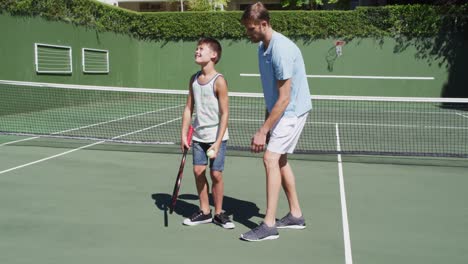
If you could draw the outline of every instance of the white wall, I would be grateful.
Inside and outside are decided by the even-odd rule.
[[[118,0],[99,0],[97,1],[112,5],[118,6]]]

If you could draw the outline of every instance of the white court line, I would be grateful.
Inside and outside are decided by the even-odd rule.
[[[28,163],[21,165],[8,169],[1,171],[0,170],[0,174],[2,174],[15,170],[32,165],[38,163],[52,159],[58,157],[74,152],[78,150],[93,146],[102,143],[106,141],[99,141],[101,142],[96,142],[92,144],[87,145],[74,149],[64,152],[45,158]]]
[[[360,126],[366,126],[387,127],[394,127],[407,128],[428,129],[455,129],[468,130],[468,127],[458,127],[442,126],[438,126],[418,125],[408,125],[390,124],[360,123],[346,123],[326,122],[306,122],[306,124],[313,124],[332,125],[339,124],[339,125]]]
[[[32,82],[19,81],[7,80],[0,80],[0,84],[14,85],[19,86],[30,86],[50,88],[67,89],[77,89],[99,91],[110,91],[139,93],[143,92],[152,93],[175,94],[181,94],[185,95],[188,94],[188,90],[181,90],[159,89],[142,88],[128,87],[124,87],[102,86],[80,85],[74,84],[52,83]]]
[[[346,197],[344,183],[343,171],[341,154],[338,154],[337,157],[338,164],[339,180],[340,197],[341,205],[342,218],[343,230],[343,234],[345,254],[345,264],[353,264],[352,258],[351,243],[350,239],[349,226],[347,208]],[[337,123],[336,125],[337,152],[341,151],[340,139],[339,134],[339,127]]]
[[[106,142],[108,140],[104,140],[90,144],[74,149],[63,152],[49,157],[38,160],[28,163],[21,165],[8,169],[1,171],[0,170],[0,174],[2,174],[15,170],[35,164],[55,158],[86,148]],[[154,128],[173,122],[181,119],[181,116],[180,118],[172,119],[172,120],[149,127],[135,131],[120,135],[112,138],[111,140],[117,139],[123,137],[138,133]]]
[[[132,115],[118,118],[112,120],[106,121],[101,122],[93,124],[75,128],[65,130],[57,132],[51,133],[51,135],[53,135],[65,133],[77,130],[84,129],[96,126],[103,125],[110,123],[127,119],[139,116],[168,110],[174,108],[180,107],[184,105],[177,105],[179,106],[174,106],[147,112]],[[25,141],[36,139],[41,137],[29,137],[31,138],[27,138],[19,140],[8,142],[1,144],[0,145],[1,146],[7,145],[20,142]]]
[[[465,115],[460,113],[456,113],[456,114],[461,116],[465,118],[468,118],[468,115]]]
[[[0,144],[0,147],[3,146],[16,143],[24,141],[26,141],[34,139],[41,138],[37,136],[36,137],[32,137],[18,140],[7,142]]]
[[[349,75],[305,75],[309,78],[334,78],[355,79],[371,79],[402,80],[432,80],[436,79],[434,77],[404,76],[371,76]],[[240,73],[241,78],[242,77],[258,77],[261,75],[259,74]]]
[[[229,121],[233,121],[246,122],[263,122],[266,120],[254,119],[236,119],[232,118],[234,119],[229,119]]]

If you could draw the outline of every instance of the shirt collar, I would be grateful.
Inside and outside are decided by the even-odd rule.
[[[263,52],[263,57],[264,56],[265,56],[271,53],[272,48],[273,44],[274,41],[277,33],[274,30],[272,33],[272,36],[269,44],[267,50]],[[261,50],[263,51],[264,49],[264,44],[262,41],[261,46]]]

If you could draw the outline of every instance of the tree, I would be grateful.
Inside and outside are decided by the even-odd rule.
[[[189,0],[188,3],[188,9],[191,11],[213,11],[224,10],[227,5],[229,1],[230,0]]]
[[[340,9],[347,9],[349,8],[350,0],[282,0],[281,3],[284,8],[295,9],[321,9],[324,5],[333,4]]]

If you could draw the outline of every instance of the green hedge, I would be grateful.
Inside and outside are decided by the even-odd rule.
[[[34,16],[40,16],[52,20],[57,20],[90,27],[102,31],[108,31],[132,35],[141,39],[162,40],[186,40],[195,39],[203,35],[208,35],[222,39],[240,39],[245,37],[244,30],[239,21],[242,12],[238,11],[218,12],[174,12],[138,13],[118,8],[92,0],[0,0],[0,12],[6,12],[13,15]],[[358,37],[408,36],[412,37],[433,36],[439,34],[441,30],[458,31],[466,30],[467,22],[468,4],[459,6],[447,6],[413,5],[358,8],[353,11],[271,11],[271,23],[276,30],[294,38],[315,39],[333,37],[349,38]]]

